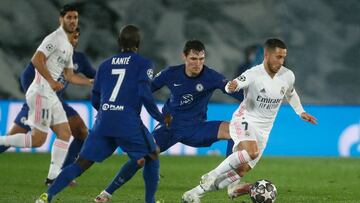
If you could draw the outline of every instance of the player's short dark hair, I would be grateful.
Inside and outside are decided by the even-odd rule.
[[[193,50],[197,52],[205,51],[205,47],[203,43],[199,40],[188,40],[185,44],[183,51],[183,53],[186,57],[190,52],[192,50]]]
[[[120,33],[118,38],[118,42],[119,46],[122,50],[123,51],[134,51],[134,47],[136,49],[138,49],[140,45],[140,32],[138,28],[134,25],[133,25],[129,24],[131,25],[126,25],[121,28]]]
[[[270,49],[272,50],[276,48],[287,49],[287,46],[286,45],[282,40],[274,38],[270,38],[272,39],[269,39],[265,42],[264,47],[266,49]]]
[[[65,16],[67,12],[74,11],[78,12],[78,7],[77,5],[73,3],[74,4],[65,4],[60,10],[60,16],[64,17]]]

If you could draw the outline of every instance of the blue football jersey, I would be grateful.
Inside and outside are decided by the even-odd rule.
[[[100,66],[96,75],[93,88],[92,103],[95,109],[98,109],[97,117],[94,126],[98,132],[105,136],[119,137],[124,136],[128,136],[134,132],[138,132],[142,125],[143,125],[140,117],[141,108],[144,103],[146,109],[151,112],[155,112],[155,117],[160,120],[162,116],[155,103],[151,94],[150,84],[153,72],[153,65],[151,61],[142,57],[138,54],[133,52],[125,52],[114,56],[104,61]]]
[[[80,73],[84,74],[86,77],[90,78],[94,78],[96,73],[96,71],[90,64],[87,58],[84,54],[80,52],[74,51],[73,56],[74,72],[75,74]],[[24,92],[26,92],[28,88],[31,84],[35,76],[35,69],[34,65],[30,62],[25,68],[22,73],[20,78],[21,86]],[[58,95],[60,100],[62,100],[62,96],[65,90],[68,85],[68,81],[66,81],[63,74],[62,73],[58,80],[64,84],[64,88],[57,92],[57,96]]]
[[[172,66],[165,69],[158,73],[152,82],[152,90],[155,91],[165,85],[170,91],[170,97],[166,102],[163,108],[163,114],[170,113],[173,118],[173,122],[190,122],[193,124],[207,120],[207,106],[211,96],[216,89],[219,89],[226,94],[225,87],[228,81],[226,79],[223,75],[204,65],[202,72],[196,77],[188,77],[185,73],[185,64],[176,66]],[[230,94],[236,98],[238,95]]]

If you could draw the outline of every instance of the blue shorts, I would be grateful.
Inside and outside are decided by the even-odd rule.
[[[144,125],[137,133],[130,133],[126,136],[121,137],[117,137],[103,136],[101,132],[95,128],[91,130],[86,140],[85,141],[79,156],[85,159],[97,162],[101,162],[113,154],[115,150],[119,147],[133,160],[137,160],[150,154],[156,151],[156,145],[151,135]]]
[[[179,142],[189,146],[196,147],[206,147],[210,146],[215,142],[219,140],[217,137],[220,124],[223,122],[221,121],[209,121],[207,122],[203,122],[199,124],[189,126],[175,127],[166,128],[165,126],[157,126],[153,132],[153,136],[157,144],[160,148],[161,152],[165,151],[175,144]]]
[[[29,108],[26,102],[25,102],[22,107],[20,111],[17,115],[14,121],[14,123],[15,123],[21,127],[30,131],[31,129],[29,126],[24,124],[28,117]],[[66,115],[68,118],[72,116],[79,115],[76,110],[71,107],[71,106],[64,102],[62,102],[62,105],[66,113]]]

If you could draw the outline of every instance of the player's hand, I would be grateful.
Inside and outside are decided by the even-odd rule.
[[[230,93],[232,93],[236,91],[237,86],[237,82],[235,80],[231,80],[233,81],[230,81],[227,83],[227,87]]]
[[[93,85],[94,83],[94,79],[89,79],[89,86]]]
[[[164,117],[164,123],[167,129],[168,128],[169,128],[171,124],[172,118],[171,114],[165,114]]]
[[[52,81],[50,84],[51,88],[56,92],[64,88],[64,85],[61,83],[57,81]]]
[[[316,118],[313,116],[305,112],[301,113],[301,118],[305,121],[310,122],[312,124],[316,125],[317,123],[317,118]]]

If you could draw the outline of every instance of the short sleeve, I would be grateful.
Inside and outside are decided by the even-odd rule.
[[[153,70],[154,66],[152,62],[147,60],[142,63],[142,67],[140,68],[140,72],[138,80],[140,82],[148,82],[150,83],[152,81],[153,77]]]
[[[56,37],[56,35],[49,35],[44,39],[38,48],[37,51],[41,51],[47,57],[57,49],[58,45],[58,41]]]
[[[101,82],[100,79],[100,74],[102,66],[101,64],[98,70],[99,70],[98,72],[97,70],[95,77],[93,86],[93,90],[91,91],[96,92],[97,92],[99,93],[101,88],[100,87]]]
[[[254,82],[255,76],[254,71],[250,70],[247,70],[235,79],[237,83],[237,89],[242,89],[248,86],[252,83],[253,80]]]
[[[154,91],[161,88],[165,85],[166,85],[167,77],[169,69],[170,68],[166,68],[157,73],[152,81],[152,85],[151,86],[152,91]]]
[[[73,69],[74,68],[73,61],[73,56],[72,58],[73,54],[73,50],[71,49],[70,53],[67,57],[67,61],[65,65],[66,68],[72,68]]]

